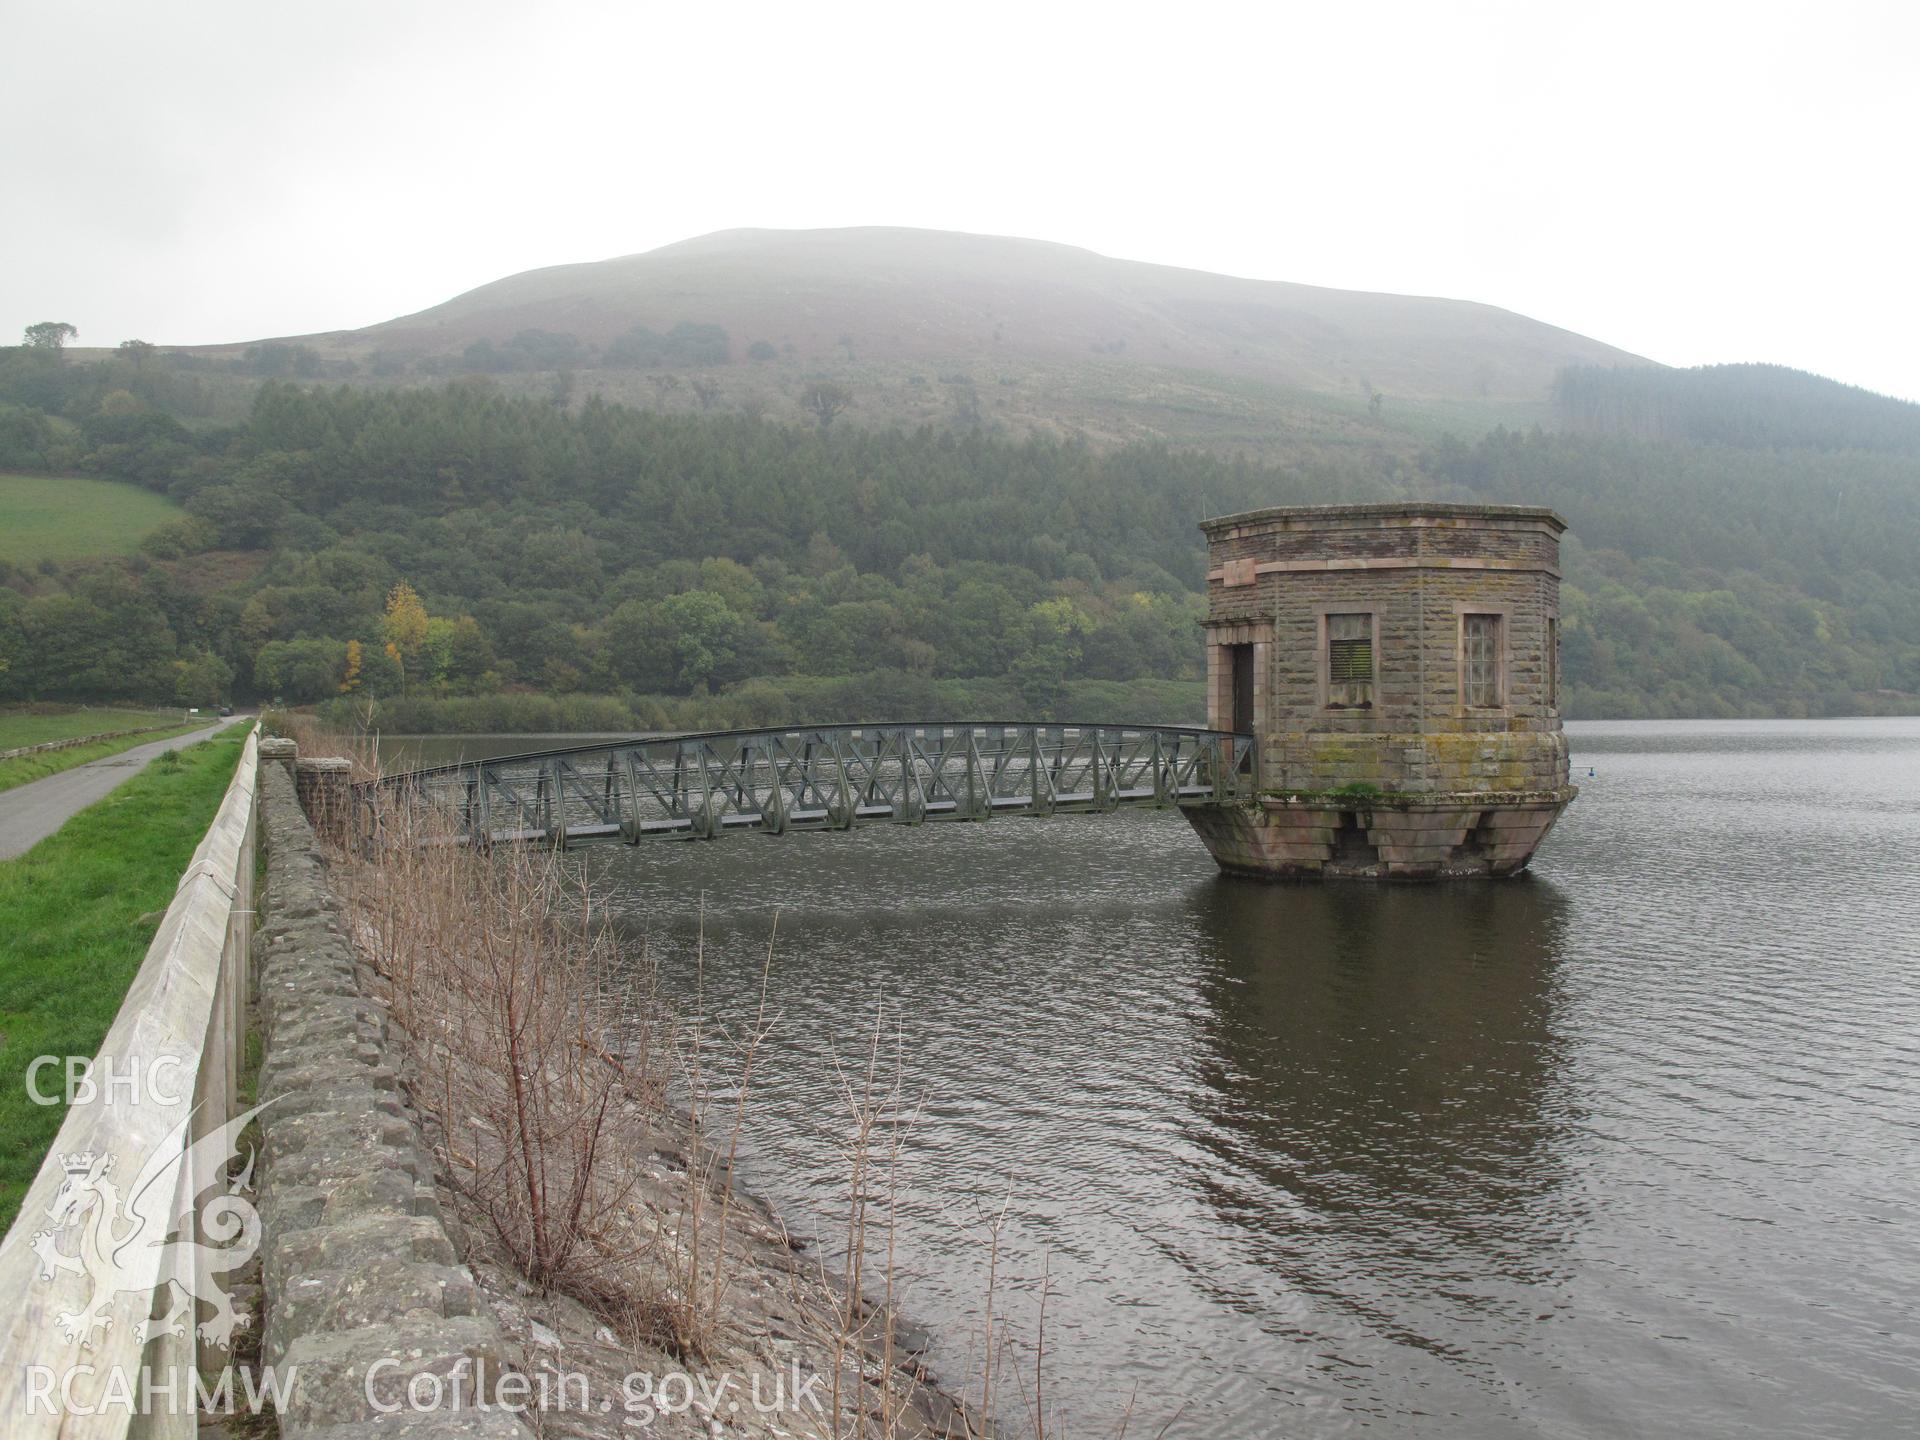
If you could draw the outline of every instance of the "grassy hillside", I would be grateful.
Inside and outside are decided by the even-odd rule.
[[[487,374],[514,395],[608,400],[668,411],[735,411],[797,424],[811,421],[806,389],[822,380],[847,391],[843,424],[976,427],[1009,437],[1083,435],[1100,444],[1167,441],[1261,454],[1418,444],[1447,429],[1469,434],[1544,419],[1556,371],[1569,364],[1646,366],[1637,356],[1538,321],[1475,302],[1357,292],[1233,277],[1115,259],[1048,242],[932,231],[876,229],[720,232],[638,255],[515,274],[423,311],[362,330],[204,352],[215,363],[270,376],[406,384],[463,373]]]
[[[133,485],[100,479],[50,475],[0,474],[0,561],[28,568],[46,560],[63,561],[91,555],[123,555],[132,553],[146,536],[183,513],[171,499]]]
[[[22,708],[0,708],[0,751],[98,734],[160,726],[183,719],[178,711],[112,707],[67,709],[50,707]]]
[[[1572,363],[1634,363],[1637,357],[1528,318],[1468,301],[1377,294],[1247,279],[1122,260],[1047,242],[922,230],[865,228],[809,231],[741,230],[708,235],[631,257],[524,272],[361,333],[380,345],[450,347],[488,336],[498,343],[529,327],[576,335],[588,344],[606,347],[637,324],[665,334],[682,322],[722,325],[742,351],[758,339],[809,364],[862,355],[874,360],[1080,360],[1107,354],[1125,363],[1237,375],[1291,388],[1351,393],[1365,377],[1384,390],[1416,398],[1543,400],[1558,368]]]

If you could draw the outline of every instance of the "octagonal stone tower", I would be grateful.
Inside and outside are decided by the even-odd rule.
[[[1510,875],[1521,870],[1574,795],[1559,708],[1558,553],[1565,522],[1547,508],[1433,502],[1271,508],[1204,522],[1210,550],[1208,620],[1209,726],[1254,734],[1256,774],[1252,799],[1182,807],[1223,870],[1260,877],[1425,879]]]

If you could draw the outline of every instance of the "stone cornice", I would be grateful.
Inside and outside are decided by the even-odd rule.
[[[1210,539],[1221,539],[1234,530],[1255,532],[1292,529],[1375,527],[1402,527],[1540,529],[1557,536],[1567,528],[1565,520],[1550,508],[1537,506],[1405,501],[1377,503],[1271,507],[1205,520],[1199,526]]]

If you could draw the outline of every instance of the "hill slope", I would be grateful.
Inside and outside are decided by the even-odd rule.
[[[89,555],[132,554],[148,534],[184,514],[179,505],[151,491],[115,481],[71,476],[0,474],[0,561],[27,568],[46,560],[66,560]]]
[[[638,255],[524,272],[363,333],[387,343],[501,342],[527,327],[572,333],[592,344],[606,344],[636,324],[664,332],[684,322],[720,324],[742,349],[757,338],[815,360],[844,354],[841,337],[868,358],[931,361],[979,354],[1054,361],[1107,353],[1139,363],[1218,371],[1303,389],[1349,390],[1364,377],[1383,390],[1420,398],[1544,399],[1557,369],[1571,363],[1646,364],[1605,344],[1494,307],[1463,301],[1366,293],[1247,279],[1110,258],[1069,246],[1031,240],[895,228],[806,231],[736,230],[708,235]]]
[[[637,325],[662,335],[679,325],[722,327],[733,365],[748,363],[749,348],[762,341],[784,362],[798,365],[1029,366],[1194,372],[1282,390],[1364,397],[1376,390],[1398,399],[1535,404],[1547,401],[1555,373],[1565,365],[1645,365],[1649,362],[1594,340],[1494,307],[1465,301],[1369,293],[1248,279],[1105,257],[1083,249],[1032,240],[896,228],[805,231],[743,230],[719,232],[637,255],[530,271],[488,284],[429,309],[361,330],[307,338],[331,354],[453,356],[479,340],[499,347],[527,330],[576,337],[582,368],[618,365],[610,350]]]

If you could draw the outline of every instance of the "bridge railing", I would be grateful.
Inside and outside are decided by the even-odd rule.
[[[1243,734],[1176,727],[980,722],[935,722],[730,731],[596,744],[440,766],[370,782],[356,789],[356,811],[363,826],[379,824],[382,799],[434,809],[463,842],[539,841],[561,845],[590,840],[705,838],[749,830],[775,834],[808,829],[847,829],[859,824],[924,822],[1199,803],[1234,798],[1252,786],[1252,737]]]
[[[192,1307],[168,1326],[150,1325],[158,1300],[212,1293],[193,1245],[196,1201],[224,1179],[225,1157],[198,1143],[226,1125],[236,1108],[250,962],[257,818],[255,802],[258,732],[250,736],[218,812],[195,853],[89,1070],[89,1085],[75,1098],[0,1247],[0,1292],[10,1307],[0,1326],[0,1433],[9,1437],[195,1434],[192,1381],[198,1363],[217,1369],[228,1357],[198,1344]],[[172,1386],[166,1399],[142,1398],[141,1383]],[[42,1092],[60,1088],[57,1067],[37,1079]],[[187,1244],[162,1244],[178,1234]]]

